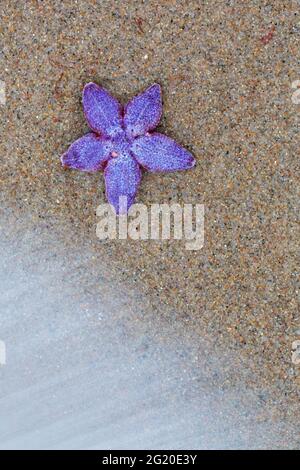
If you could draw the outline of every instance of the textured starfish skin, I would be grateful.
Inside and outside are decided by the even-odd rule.
[[[83,89],[83,107],[85,116],[90,128],[93,132],[89,133],[75,141],[61,157],[62,166],[84,171],[93,172],[104,170],[107,200],[113,205],[117,214],[126,212],[134,201],[141,179],[142,174],[141,169],[153,172],[167,172],[190,169],[195,165],[195,160],[191,153],[186,150],[169,137],[152,131],[158,125],[162,112],[161,87],[156,83],[132,99],[123,109],[119,102],[103,88],[93,83],[88,83]],[[119,207],[119,197],[127,197],[127,207]]]
[[[112,148],[110,140],[104,138],[94,133],[88,133],[74,142],[69,148],[67,152],[61,157],[62,163],[66,166],[83,171],[92,172],[102,170],[110,155]]]

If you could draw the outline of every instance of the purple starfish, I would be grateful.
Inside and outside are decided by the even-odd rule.
[[[90,172],[104,170],[107,200],[114,206],[117,214],[126,212],[134,201],[137,190],[141,180],[141,168],[153,172],[168,172],[189,169],[195,165],[195,160],[191,153],[183,148],[170,138],[159,133],[150,132],[158,125],[162,112],[162,104],[161,89],[158,84],[154,84],[131,100],[123,109],[119,102],[103,88],[93,83],[88,83],[83,89],[83,105],[85,117],[92,131],[75,141],[61,158],[63,166]],[[119,204],[120,198],[127,200],[127,207],[121,207]]]

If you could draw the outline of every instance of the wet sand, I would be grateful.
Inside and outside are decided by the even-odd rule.
[[[299,22],[297,2],[273,2],[255,1],[240,5],[235,2],[146,2],[105,2],[90,1],[72,2],[4,1],[1,13],[1,78],[6,84],[6,105],[1,107],[1,173],[2,227],[11,234],[46,228],[56,233],[61,257],[76,247],[89,255],[88,267],[78,270],[78,279],[93,296],[100,289],[104,266],[109,266],[107,276],[128,294],[127,304],[135,305],[136,297],[141,295],[141,309],[136,312],[136,319],[154,314],[172,326],[180,325],[181,335],[189,340],[191,331],[208,344],[208,349],[229,357],[228,366],[222,362],[222,378],[225,388],[245,386],[254,393],[261,393],[261,410],[255,414],[255,420],[289,426],[290,433],[283,433],[273,446],[299,447],[299,367],[291,363],[292,342],[299,339],[299,308],[296,295],[298,282],[296,173],[299,148],[298,127],[299,106],[292,101],[292,81],[299,79]],[[91,80],[104,85],[124,103],[132,96],[153,82],[159,82],[163,87],[164,113],[159,129],[191,150],[198,161],[194,171],[164,175],[145,174],[136,201],[147,203],[178,202],[201,203],[205,205],[205,246],[198,252],[187,251],[183,242],[99,241],[96,236],[96,208],[104,199],[104,182],[101,174],[91,175],[61,169],[59,157],[72,141],[87,131],[80,102],[82,86]]]

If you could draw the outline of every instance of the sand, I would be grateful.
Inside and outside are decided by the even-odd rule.
[[[125,290],[147,299],[147,306],[135,313],[140,319],[149,309],[166,322],[182,324],[182,336],[191,330],[206,340],[214,351],[228,353],[236,362],[236,373],[231,360],[224,378],[224,387],[242,383],[254,390],[263,390],[262,411],[256,419],[285,422],[291,426],[291,436],[282,435],[281,447],[299,447],[299,366],[292,364],[292,342],[299,339],[299,307],[297,296],[299,258],[298,253],[297,207],[299,192],[297,186],[299,105],[292,100],[292,83],[299,78],[299,3],[294,1],[163,1],[4,1],[1,10],[1,79],[6,85],[6,104],[1,106],[1,201],[3,217],[19,231],[41,226],[55,230],[66,248],[83,246],[94,253],[87,270],[79,275],[95,295],[102,275],[102,259],[109,264],[111,277]],[[61,168],[59,157],[73,141],[88,130],[80,105],[83,84],[90,81],[104,85],[124,103],[135,94],[155,81],[163,88],[164,111],[159,130],[174,138],[196,155],[197,165],[192,171],[163,175],[145,174],[136,200],[145,204],[171,202],[205,204],[205,245],[197,252],[186,251],[184,241],[100,241],[96,236],[96,207],[105,200],[102,174],[89,175]]]

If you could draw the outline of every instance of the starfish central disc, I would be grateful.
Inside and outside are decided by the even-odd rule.
[[[115,136],[114,137],[112,141],[112,149],[111,156],[115,158],[117,157],[128,156],[130,153],[130,149],[132,144],[130,140],[126,135],[125,132],[121,132]]]

